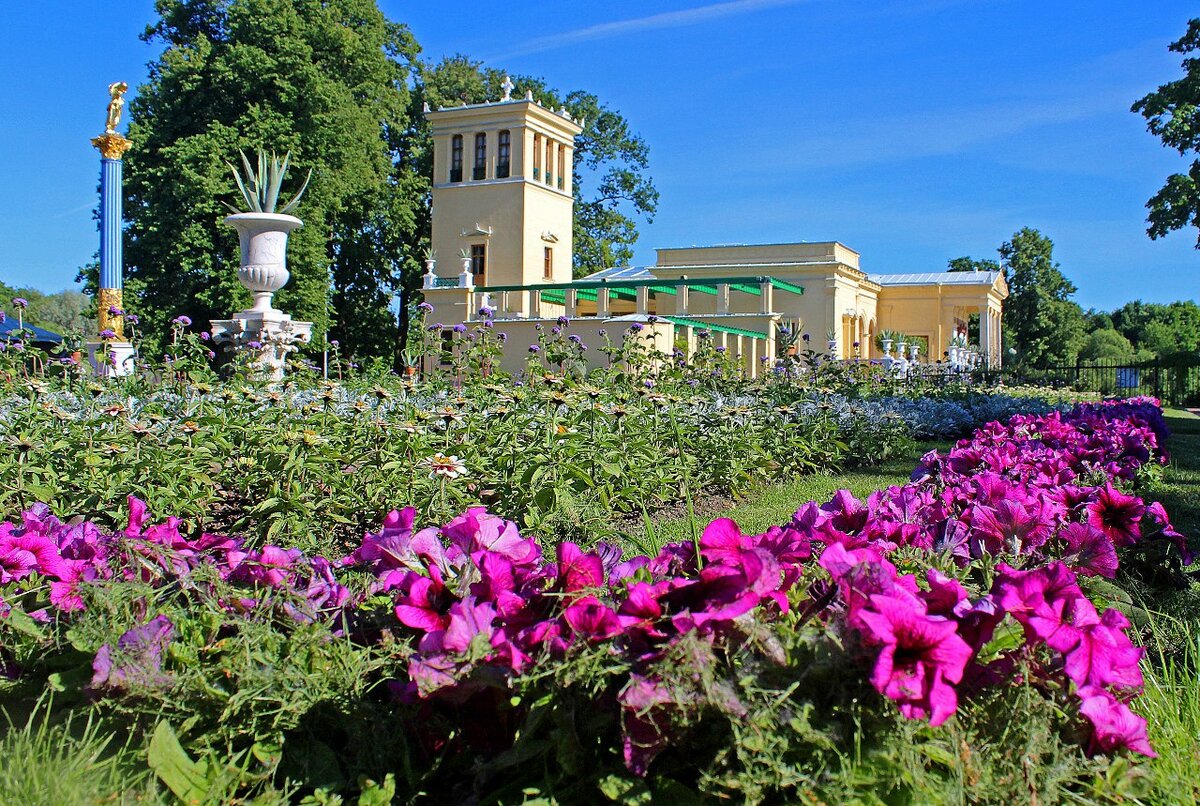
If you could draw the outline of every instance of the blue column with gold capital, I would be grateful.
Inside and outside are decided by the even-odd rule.
[[[120,291],[123,287],[123,254],[122,247],[123,191],[122,168],[124,162],[120,159],[102,158],[101,166],[100,255],[99,287]]]
[[[125,375],[133,370],[134,347],[124,339],[123,282],[123,206],[122,157],[133,143],[116,131],[124,104],[124,95],[128,88],[126,82],[116,82],[109,85],[110,102],[108,106],[104,133],[90,141],[101,153],[100,266],[97,300],[100,341],[88,343],[89,360],[99,376]]]
[[[93,145],[101,151],[100,258],[99,286],[97,299],[100,331],[111,330],[119,340],[123,335],[123,318],[119,315],[111,315],[110,310],[123,310],[123,200],[122,157],[132,144],[128,139],[113,131],[92,139]]]

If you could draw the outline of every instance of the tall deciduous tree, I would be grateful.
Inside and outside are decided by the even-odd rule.
[[[359,352],[395,351],[398,329],[388,306],[399,274],[418,265],[403,249],[404,237],[416,224],[421,184],[404,149],[411,126],[409,79],[418,48],[406,28],[388,21],[372,0],[156,0],[159,19],[145,31],[144,39],[166,46],[131,105],[129,135],[135,145],[126,158],[128,292],[149,336],[166,332],[166,320],[186,312],[200,328],[211,318],[223,318],[250,301],[236,279],[238,252],[236,232],[220,223],[227,212],[220,201],[232,201],[233,182],[226,164],[240,149],[264,148],[292,152],[297,176],[313,167],[313,180],[297,212],[306,224],[291,236],[288,258],[291,282],[278,296],[278,304],[298,318],[316,322],[316,334],[331,330]]]
[[[1194,55],[1200,48],[1200,19],[1191,19],[1185,35],[1170,45],[1170,50],[1185,56],[1182,63],[1185,74],[1183,78],[1165,84],[1134,103],[1131,111],[1141,114],[1147,121],[1147,128],[1167,146],[1176,150],[1183,156],[1200,153],[1200,58]],[[1172,231],[1192,226],[1200,228],[1200,159],[1194,159],[1186,173],[1177,173],[1168,177],[1164,186],[1147,202],[1150,237],[1157,239]],[[1196,246],[1200,249],[1200,237]]]
[[[632,130],[627,120],[592,94],[579,90],[563,93],[551,88],[541,78],[513,75],[514,95],[519,98],[529,90],[538,102],[553,109],[564,108],[574,117],[584,119],[584,130],[575,140],[574,163],[574,269],[576,276],[631,261],[638,234],[637,219],[651,220],[656,212],[659,195],[649,175],[649,152],[645,141]],[[480,103],[500,97],[504,71],[483,67],[481,63],[460,55],[427,67],[424,73],[425,100],[432,106]]]
[[[1053,258],[1053,242],[1035,229],[1023,228],[999,248],[1005,267],[1010,293],[1004,308],[1004,324],[1017,347],[1021,361],[1035,367],[1073,362],[1077,356],[1083,340],[1085,321],[1082,309],[1071,298],[1077,289],[1065,276]]]
[[[948,260],[948,272],[1001,271],[1000,265],[997,261],[989,259],[984,259],[978,260],[965,256]]]

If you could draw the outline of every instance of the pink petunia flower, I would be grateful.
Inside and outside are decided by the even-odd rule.
[[[875,594],[870,597],[870,605],[859,612],[859,620],[864,626],[863,641],[881,647],[871,679],[876,690],[899,704],[901,712],[910,719],[929,717],[931,726],[940,725],[957,711],[957,694],[952,684],[961,681],[966,665],[973,655],[972,649],[957,633],[957,625],[946,618],[928,615],[920,604],[909,598]]]

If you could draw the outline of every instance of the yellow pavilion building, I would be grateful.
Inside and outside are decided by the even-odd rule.
[[[694,351],[701,331],[741,359],[752,376],[776,360],[782,330],[810,333],[814,344],[842,359],[882,357],[875,340],[880,331],[899,331],[920,347],[920,361],[940,360],[956,338],[965,338],[969,316],[979,315],[979,350],[983,363],[994,368],[1001,364],[1001,313],[1008,290],[1001,272],[935,272],[916,274],[868,274],[861,269],[859,253],[839,242],[803,242],[657,249],[654,266],[608,268],[579,280],[572,279],[573,165],[574,139],[583,129],[566,111],[543,108],[529,96],[514,100],[507,80],[503,99],[496,102],[426,111],[433,135],[432,248],[423,285],[425,300],[434,307],[433,319],[447,326],[477,320],[484,306],[495,309],[496,327],[508,333],[502,367],[512,372],[523,368],[529,343],[536,342],[536,326],[568,316],[572,332],[592,348],[601,345],[604,332],[639,321],[649,344],[666,355],[677,347]]]

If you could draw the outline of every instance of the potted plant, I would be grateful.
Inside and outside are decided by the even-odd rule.
[[[269,156],[260,149],[257,154],[257,166],[251,164],[244,152],[240,152],[245,175],[231,164],[229,166],[242,197],[245,209],[226,204],[234,213],[223,220],[239,232],[241,257],[238,279],[254,296],[254,304],[250,310],[257,312],[273,312],[272,294],[285,286],[290,276],[286,266],[286,251],[289,232],[303,225],[302,221],[289,213],[296,208],[308,186],[312,173],[311,168],[298,191],[286,202],[281,203],[280,194],[290,163],[290,151],[281,160],[273,153]]]
[[[401,354],[404,365],[404,374],[406,378],[411,378],[417,375],[418,369],[423,355],[421,351],[410,348],[405,348]]]

